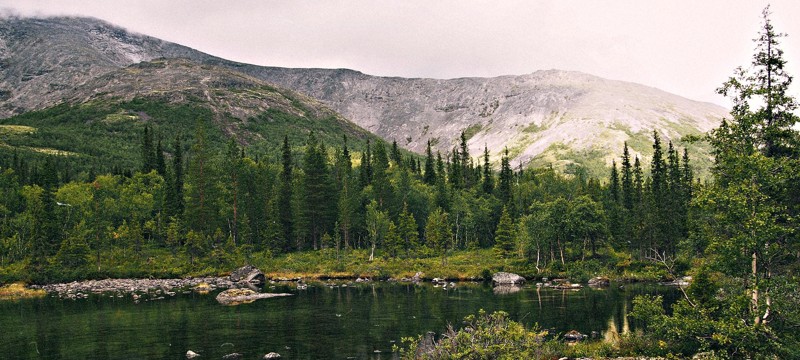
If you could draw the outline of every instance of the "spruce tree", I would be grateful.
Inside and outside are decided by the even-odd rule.
[[[239,235],[239,203],[240,177],[242,157],[241,151],[232,137],[229,142],[224,165],[226,171],[227,179],[225,187],[227,188],[229,197],[229,206],[231,207],[232,219],[230,222],[230,231],[232,239],[232,244],[236,246]]]
[[[494,189],[494,175],[491,168],[490,157],[489,151],[487,146],[485,146],[484,153],[484,158],[482,180],[482,189],[485,194],[489,195],[493,193]]]
[[[461,157],[458,148],[454,147],[448,157],[448,181],[453,189],[456,190],[462,189],[464,184],[463,183],[464,178],[463,175],[463,167],[461,163]]]
[[[616,160],[612,160],[612,165],[610,177],[609,182],[609,190],[611,201],[615,204],[619,203],[620,197],[620,189],[619,174],[617,168]]]
[[[173,191],[171,201],[171,216],[182,216],[184,211],[184,185],[183,152],[180,137],[176,136],[173,153],[173,180],[172,189]]]
[[[387,156],[386,149],[382,141],[378,141],[375,145],[375,150],[372,165],[372,185],[376,199],[381,210],[387,210],[392,199],[392,191],[391,184],[388,179],[388,174],[389,160]]]
[[[311,238],[311,245],[314,250],[319,249],[322,235],[331,230],[334,220],[336,202],[333,194],[333,190],[325,155],[326,151],[323,144],[317,141],[316,136],[311,131],[307,143],[304,161],[303,200],[302,204],[303,214],[308,224]]]
[[[410,255],[412,251],[418,250],[419,246],[419,237],[417,224],[415,218],[408,210],[407,203],[404,203],[402,211],[398,219],[397,230],[401,240],[402,246],[406,252],[406,256]]]
[[[497,190],[497,196],[503,204],[510,204],[512,200],[512,186],[514,174],[511,167],[507,148],[506,148],[501,159],[501,166]]]
[[[372,168],[373,164],[371,144],[369,139],[367,139],[366,144],[366,148],[363,154],[361,162],[360,173],[360,180],[362,188],[372,183],[373,175],[373,170]]]
[[[404,166],[403,159],[402,161],[402,156],[398,147],[396,140],[393,140],[391,150],[390,158],[395,164],[395,166],[402,167]]]
[[[462,131],[460,137],[460,148],[458,154],[460,156],[461,174],[462,177],[461,184],[463,188],[469,188],[473,185],[471,156],[470,158],[465,132]]]
[[[186,207],[187,216],[186,221],[190,228],[201,234],[209,234],[213,227],[215,220],[214,214],[216,213],[213,209],[215,199],[213,195],[215,184],[214,172],[215,168],[211,163],[212,157],[205,131],[202,125],[197,128],[191,154],[189,165],[188,181],[191,185],[188,197],[189,201]]]
[[[516,237],[514,224],[508,212],[507,206],[504,206],[501,215],[495,234],[495,242],[494,249],[498,256],[505,259],[509,258],[512,256],[515,249]]]
[[[281,156],[282,166],[280,176],[280,183],[277,206],[279,221],[281,225],[281,232],[282,240],[280,245],[280,249],[287,252],[293,250],[294,226],[293,199],[293,192],[294,188],[293,179],[293,162],[290,144],[289,144],[288,135],[284,137]]]
[[[346,135],[343,140],[343,144],[342,149],[337,158],[336,166],[339,179],[338,221],[339,229],[337,233],[341,235],[345,248],[351,247],[351,232],[353,225],[358,196],[352,173],[352,162],[347,143]]]
[[[393,258],[398,256],[402,250],[402,240],[399,233],[399,230],[395,224],[395,223],[389,220],[386,234],[384,241],[384,247],[389,257]]]
[[[434,252],[440,255],[442,259],[442,266],[446,265],[447,261],[447,253],[453,246],[453,234],[449,222],[447,212],[444,212],[441,208],[437,208],[429,214],[425,228],[425,240],[427,245],[434,250]]]
[[[634,198],[634,177],[632,172],[630,155],[627,141],[624,146],[622,161],[622,174],[621,178],[622,200],[624,207],[629,211],[633,210]]]
[[[143,173],[148,173],[156,168],[155,150],[153,144],[153,135],[149,125],[145,125],[143,132],[141,153],[142,159],[142,167],[141,169]]]
[[[161,135],[159,134],[155,151],[155,169],[160,176],[165,177],[167,172],[166,167],[166,163],[163,151]]]
[[[430,140],[427,141],[426,158],[424,168],[424,173],[423,182],[429,185],[434,185],[436,182],[437,174],[435,168],[434,170],[435,164],[435,160],[432,153],[431,145]]]

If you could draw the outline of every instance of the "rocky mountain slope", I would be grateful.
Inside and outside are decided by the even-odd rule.
[[[363,127],[387,139],[394,139],[411,150],[423,152],[428,139],[444,152],[456,145],[460,132],[466,132],[471,154],[480,154],[485,144],[495,154],[507,147],[516,162],[567,165],[576,161],[593,167],[610,165],[611,159],[619,157],[623,142],[627,141],[638,154],[651,154],[652,131],[657,130],[662,137],[678,142],[686,135],[697,135],[716,127],[728,111],[716,105],[689,100],[654,88],[632,83],[609,80],[577,72],[550,70],[525,75],[488,78],[466,78],[443,80],[376,77],[349,70],[332,70],[262,68],[250,69],[250,73],[317,98]],[[709,156],[703,149],[693,146],[704,157]]]
[[[87,18],[8,18],[0,20],[0,117],[7,117],[27,111],[51,106],[70,95],[76,87],[95,77],[135,63],[161,57],[181,57],[197,59],[208,57],[189,48],[150,37],[134,34],[99,20]]]
[[[651,152],[652,131],[656,130],[661,136],[689,147],[701,166],[709,164],[710,156],[703,146],[680,143],[682,136],[699,134],[715,127],[727,111],[715,105],[693,101],[646,86],[604,79],[582,73],[551,70],[524,75],[489,78],[431,79],[413,79],[371,76],[353,70],[291,69],[242,64],[214,57],[185,47],[129,32],[98,20],[81,18],[50,18],[46,19],[7,19],[0,21],[0,117],[53,105],[65,98],[75,99],[82,85],[100,76],[143,60],[180,57],[207,64],[217,65],[286,87],[315,98],[360,126],[413,151],[422,152],[429,139],[439,151],[446,152],[454,146],[461,132],[466,133],[471,154],[478,155],[486,145],[495,157],[507,147],[516,164],[551,164],[568,169],[576,164],[597,175],[621,153],[622,143],[627,141],[635,154],[646,155]],[[123,81],[132,92],[137,78],[131,74]]]
[[[285,135],[295,147],[304,144],[311,130],[328,145],[341,144],[344,135],[359,147],[368,139],[376,141],[378,137],[347,120],[316,100],[290,90],[276,87],[256,78],[223,67],[197,63],[183,58],[171,59],[161,58],[139,63],[92,78],[72,89],[60,104],[40,110],[31,111],[0,120],[0,153],[10,150],[79,157],[79,163],[95,166],[111,163],[124,168],[134,168],[139,162],[142,131],[146,123],[168,144],[172,144],[176,136],[182,138],[185,146],[192,143],[198,129],[203,128],[211,148],[224,149],[230,138],[247,147],[248,153],[257,156],[275,151],[281,145]]]

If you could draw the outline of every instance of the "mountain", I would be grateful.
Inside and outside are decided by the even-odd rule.
[[[393,139],[410,150],[423,152],[428,141],[444,152],[456,145],[461,131],[465,132],[472,156],[481,154],[485,145],[496,155],[506,147],[517,163],[555,164],[565,166],[576,162],[596,173],[620,156],[623,142],[627,141],[636,155],[652,154],[652,131],[656,130],[662,137],[691,148],[706,166],[711,156],[704,147],[680,141],[686,135],[699,135],[717,126],[728,111],[713,104],[697,102],[650,87],[632,83],[609,80],[577,72],[553,70],[541,71],[526,75],[488,78],[430,79],[414,79],[371,76],[349,70],[250,68],[246,72],[307,94],[320,100],[366,129],[386,139]]]
[[[99,20],[87,18],[12,18],[0,19],[0,117],[7,117],[27,111],[45,108],[56,104],[64,97],[69,96],[76,87],[97,76],[140,62],[162,57],[180,57],[198,59],[199,53],[189,48],[157,39],[132,33]]]
[[[292,69],[241,64],[212,56],[183,46],[127,31],[99,20],[82,18],[11,19],[0,20],[0,117],[55,105],[64,99],[74,99],[81,87],[94,79],[135,63],[161,58],[183,58],[208,65],[216,65],[291,89],[317,99],[359,126],[413,151],[423,152],[428,141],[445,154],[455,145],[461,132],[465,132],[471,155],[476,156],[488,145],[495,161],[506,147],[516,164],[554,165],[569,171],[579,166],[594,175],[604,175],[605,167],[621,154],[623,142],[627,141],[633,153],[645,157],[651,153],[652,131],[680,146],[689,147],[696,165],[707,169],[712,158],[705,145],[681,142],[682,137],[700,134],[716,126],[728,111],[716,105],[698,102],[642,85],[604,79],[583,73],[552,70],[523,75],[488,78],[420,79],[372,76],[346,69]]]
[[[203,128],[211,146],[222,150],[230,137],[248,148],[248,153],[263,154],[279,148],[285,135],[294,146],[304,144],[310,131],[327,144],[340,144],[345,134],[354,144],[363,144],[366,139],[378,140],[376,136],[350,122],[314,99],[223,67],[197,63],[187,59],[169,59],[161,58],[112,71],[88,80],[67,92],[62,103],[40,110],[35,110],[0,120],[0,149],[9,148],[78,157],[83,162],[97,167],[111,159],[122,168],[136,168],[140,160],[141,134],[146,123],[170,145],[178,135],[187,147],[198,128]]]

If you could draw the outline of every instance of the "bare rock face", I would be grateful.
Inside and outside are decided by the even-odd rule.
[[[513,285],[522,284],[525,282],[525,278],[519,275],[511,273],[501,272],[493,274],[492,279],[493,283],[497,285]]]
[[[52,106],[71,94],[74,88],[92,78],[129,65],[161,57],[188,57],[196,59],[211,57],[189,48],[155,38],[134,33],[94,18],[22,18],[8,17],[0,20],[0,117],[6,117],[26,111]]]
[[[265,283],[266,279],[264,274],[257,268],[251,265],[246,265],[232,272],[229,279],[233,282],[245,282],[253,284],[261,284]]]
[[[652,153],[652,134],[654,130],[664,139],[674,141],[678,147],[690,146],[679,141],[685,135],[699,135],[719,125],[727,110],[717,105],[694,101],[650,87],[633,83],[610,80],[574,71],[549,70],[520,75],[485,78],[431,79],[384,77],[372,76],[349,70],[259,68],[254,67],[243,70],[252,75],[278,84],[318,99],[363,128],[410,150],[423,154],[429,140],[434,148],[446,153],[458,144],[460,133],[464,131],[470,155],[475,157],[483,153],[484,146],[488,147],[492,160],[497,163],[504,148],[509,148],[512,165],[523,164],[553,165],[562,169],[577,165],[587,168],[592,175],[610,165],[612,160],[620,156],[624,141],[630,145],[632,155],[644,159]],[[706,148],[693,145],[690,149],[696,159],[705,161],[709,154]],[[694,166],[707,166],[711,164],[697,161]]]

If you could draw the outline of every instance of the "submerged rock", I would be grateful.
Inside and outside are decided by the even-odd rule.
[[[562,290],[578,290],[584,287],[580,284],[576,284],[568,282],[564,282],[557,285],[551,286],[555,289]]]
[[[251,265],[246,265],[232,272],[229,279],[233,282],[244,282],[254,284],[263,284],[266,282],[266,278],[264,274],[257,268]]]
[[[259,299],[263,299],[275,297],[290,296],[293,294],[283,293],[256,293],[255,291],[248,289],[230,289],[224,291],[217,295],[216,300],[223,305],[236,305],[253,302]]]
[[[225,355],[221,358],[224,360],[237,360],[242,359],[243,355],[239,353],[233,353]]]
[[[492,279],[493,283],[498,285],[507,284],[522,284],[525,282],[525,278],[519,275],[513,273],[500,272],[493,274]]]
[[[609,286],[610,282],[611,281],[607,278],[603,277],[594,277],[588,281],[588,285],[594,287],[602,287]]]

